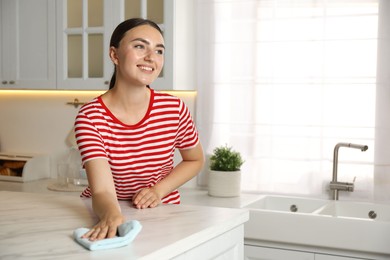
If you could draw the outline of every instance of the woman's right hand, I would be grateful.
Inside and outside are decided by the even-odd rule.
[[[110,238],[114,237],[116,235],[118,226],[119,226],[124,223],[126,219],[125,218],[122,214],[117,215],[105,217],[101,219],[98,223],[85,234],[81,237],[83,238],[87,238],[91,241],[102,240],[100,239]]]
[[[91,241],[114,237],[116,235],[118,226],[124,223],[126,219],[122,214],[120,206],[116,195],[115,186],[109,164],[106,159],[96,159],[85,162],[85,164],[88,180],[92,195],[92,207],[99,220],[99,222],[84,235],[83,238],[87,238]]]

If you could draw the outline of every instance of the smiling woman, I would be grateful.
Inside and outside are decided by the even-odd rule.
[[[118,199],[131,201],[135,208],[141,209],[157,206],[161,203],[180,204],[180,195],[177,188],[196,176],[203,165],[203,152],[196,129],[188,108],[181,99],[171,95],[155,91],[148,86],[158,77],[164,63],[164,41],[161,30],[153,21],[137,18],[124,21],[114,30],[110,44],[110,57],[115,67],[109,90],[85,105],[81,108],[76,119],[75,128],[76,138],[88,178],[89,186],[82,194],[83,197],[92,197],[93,207],[100,220],[84,237],[94,240],[113,237],[117,229],[125,220],[119,208]],[[174,167],[173,159],[176,148],[180,151],[182,161]]]

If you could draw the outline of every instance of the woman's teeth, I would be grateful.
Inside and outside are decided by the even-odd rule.
[[[149,67],[141,66],[139,66],[140,69],[148,71],[152,71],[153,69]]]

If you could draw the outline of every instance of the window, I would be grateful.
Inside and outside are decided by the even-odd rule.
[[[198,55],[200,81],[198,115],[198,122],[206,151],[210,153],[215,146],[226,143],[243,153],[246,161],[242,169],[242,190],[324,196],[328,196],[328,185],[332,177],[333,148],[339,141],[369,145],[369,150],[363,153],[354,149],[341,148],[339,152],[339,180],[351,182],[356,177],[354,196],[371,198],[373,193],[377,60],[378,28],[378,2],[374,0],[341,1],[337,0],[298,1],[278,0],[247,0],[241,1],[220,0],[216,1],[200,1],[198,13],[210,15],[199,22],[200,45],[205,55]]]

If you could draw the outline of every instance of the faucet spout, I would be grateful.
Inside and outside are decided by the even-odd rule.
[[[337,143],[334,149],[333,160],[333,168],[332,181],[330,187],[330,188],[333,192],[333,198],[334,200],[338,200],[338,191],[340,190],[353,191],[353,183],[341,183],[337,181],[338,159],[338,152],[340,147],[344,147],[351,148],[360,149],[361,151],[365,151],[369,148],[368,147],[367,145],[354,144],[350,143]],[[343,188],[345,185],[345,189]]]

